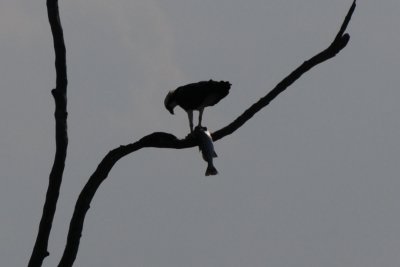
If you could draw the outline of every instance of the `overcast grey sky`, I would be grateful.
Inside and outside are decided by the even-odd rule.
[[[205,164],[196,148],[182,151],[147,149],[123,158],[114,168],[97,193],[87,216],[76,266],[202,267],[206,266],[341,267],[392,267],[400,264],[400,140],[399,100],[400,68],[400,2],[396,0],[360,0],[348,30],[351,36],[350,44],[336,57],[310,71],[239,130],[214,145],[219,157],[214,162],[221,175],[204,178]],[[49,247],[51,253],[43,266],[55,266],[64,248],[68,224],[79,192],[104,155],[112,148],[132,142],[153,131],[166,131],[183,138],[189,129],[186,114],[179,109],[173,117],[164,108],[163,101],[167,91],[187,83],[209,79],[228,80],[233,84],[230,95],[213,108],[206,109],[203,120],[211,131],[226,125],[305,60],[326,48],[335,36],[352,0],[240,0],[159,0],[87,1],[60,1],[60,11],[66,41],[69,79],[68,98],[70,143],[65,174]],[[54,54],[44,1],[1,0],[0,6],[0,259],[3,266],[26,266],[35,240],[54,151],[54,106],[50,91],[55,85]]]

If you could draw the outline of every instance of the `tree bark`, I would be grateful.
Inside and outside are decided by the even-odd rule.
[[[107,177],[112,168],[118,160],[127,155],[145,147],[180,149],[198,146],[199,143],[192,134],[183,139],[179,139],[172,134],[161,132],[155,132],[144,137],[136,142],[113,149],[102,160],[79,195],[70,224],[65,250],[61,260],[58,266],[65,267],[72,266],[76,258],[82,233],[83,225],[85,217],[91,202],[97,190],[101,184]],[[333,57],[343,49],[348,43],[350,36],[345,31],[353,13],[356,5],[356,1],[354,1],[336,37],[328,48],[306,61],[280,82],[276,87],[254,104],[230,124],[211,134],[214,141],[216,141],[231,134],[238,129],[258,112],[298,79],[305,73],[317,65]]]
[[[48,241],[54,217],[64,170],[68,144],[67,123],[67,82],[66,51],[61,23],[59,17],[58,4],[58,0],[48,0],[47,5],[48,17],[53,37],[55,56],[56,80],[56,88],[51,91],[55,102],[55,128],[56,150],[53,165],[49,177],[49,182],[37,237],[28,265],[30,267],[38,267],[42,266],[44,259],[49,255],[48,248]]]

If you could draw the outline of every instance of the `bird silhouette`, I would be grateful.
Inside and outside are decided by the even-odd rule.
[[[212,106],[218,103],[222,99],[228,95],[231,85],[228,81],[216,81],[210,80],[208,81],[202,81],[181,86],[169,92],[164,100],[164,104],[167,110],[172,114],[174,114],[174,107],[179,106],[187,112],[189,120],[190,132],[193,132],[193,110],[199,111],[198,126],[201,127],[202,118],[203,112],[205,107]]]

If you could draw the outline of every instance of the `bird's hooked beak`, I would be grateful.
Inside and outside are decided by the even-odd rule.
[[[176,105],[176,103],[172,100],[173,92],[174,91],[170,91],[167,95],[164,101],[165,108],[172,114],[174,114],[174,111],[173,110]]]

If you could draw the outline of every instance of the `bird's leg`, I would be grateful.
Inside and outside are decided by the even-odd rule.
[[[188,110],[187,112],[189,120],[190,130],[190,132],[193,132],[193,110]]]
[[[198,126],[201,127],[203,127],[201,125],[202,117],[204,109],[205,108],[201,108],[200,110],[199,108],[199,113]]]

